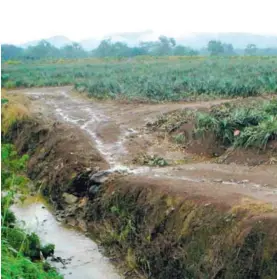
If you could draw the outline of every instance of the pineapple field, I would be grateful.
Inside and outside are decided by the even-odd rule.
[[[29,62],[24,64],[18,63],[7,63],[2,65],[2,87],[9,89],[13,88],[73,85],[77,91],[87,93],[89,97],[101,99],[121,99],[158,102],[163,101],[184,101],[202,99],[231,98],[255,96],[266,94],[277,94],[277,57],[271,57],[166,57],[139,57],[130,59],[95,59],[65,60]]]

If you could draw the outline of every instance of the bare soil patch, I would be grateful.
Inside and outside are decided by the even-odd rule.
[[[50,88],[30,89],[16,92],[25,95],[31,100],[30,110],[41,119],[47,119],[53,122],[51,129],[39,127],[35,133],[36,137],[41,137],[41,149],[49,137],[51,143],[47,149],[57,149],[53,166],[53,173],[59,174],[60,166],[81,165],[83,169],[96,168],[102,169],[128,167],[138,173],[147,178],[156,177],[158,188],[162,180],[170,179],[176,184],[191,180],[203,185],[203,194],[213,197],[227,190],[221,185],[228,185],[229,195],[237,194],[266,202],[274,203],[275,195],[277,167],[275,163],[275,153],[270,154],[261,152],[258,156],[251,151],[240,151],[230,152],[218,144],[211,135],[197,141],[193,141],[193,119],[189,117],[187,122],[181,116],[184,111],[199,110],[206,110],[215,104],[220,104],[227,100],[218,100],[206,102],[162,104],[121,104],[109,101],[97,101],[72,95],[70,86],[64,88]],[[156,156],[167,161],[166,166],[151,165],[141,169],[137,159],[141,156]],[[167,113],[167,117],[164,122],[154,127],[146,124],[159,121],[161,113]],[[176,136],[181,133],[185,135],[185,144],[176,143]],[[34,169],[39,168],[36,174],[43,168],[37,163],[38,153],[36,153],[33,163]],[[239,172],[242,164],[246,165],[243,172]],[[32,133],[27,129],[25,133],[29,137]],[[32,142],[31,138],[27,138],[23,142]],[[74,169],[73,173],[79,173],[79,169]],[[257,165],[254,171],[251,170],[253,165]],[[263,167],[264,163],[273,165]],[[215,162],[221,160],[221,165]],[[266,172],[263,168],[271,170]],[[263,164],[258,166],[258,162]]]

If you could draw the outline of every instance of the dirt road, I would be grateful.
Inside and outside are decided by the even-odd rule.
[[[94,101],[71,92],[71,87],[63,87],[59,88],[39,88],[14,91],[17,93],[26,94],[31,101],[31,111],[43,117],[50,118],[58,121],[70,123],[85,131],[91,138],[97,148],[113,170],[124,170],[144,180],[157,180],[157,185],[166,183],[173,189],[179,192],[190,191],[213,198],[223,199],[231,203],[239,197],[242,197],[270,203],[277,207],[277,165],[272,165],[251,167],[232,164],[228,165],[212,163],[203,159],[196,161],[184,160],[184,152],[176,148],[168,141],[160,141],[152,134],[145,130],[146,123],[155,120],[160,114],[184,108],[208,108],[212,105],[224,102],[219,100],[195,103],[151,104],[125,104],[109,101]],[[162,157],[180,163],[161,168],[140,166],[132,164],[138,154],[143,152],[149,154],[157,154]]]

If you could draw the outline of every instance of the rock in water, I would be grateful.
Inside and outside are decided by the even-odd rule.
[[[104,182],[108,179],[108,175],[112,173],[112,171],[110,170],[103,170],[105,171],[100,171],[90,176],[90,180],[96,183],[100,183],[100,184]]]

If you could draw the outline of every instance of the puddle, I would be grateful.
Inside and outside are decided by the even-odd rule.
[[[52,264],[51,265],[57,268],[59,272],[63,275],[65,279],[73,279],[77,278],[88,279],[119,279],[121,278],[116,272],[110,261],[101,254],[96,243],[82,233],[73,229],[64,226],[58,222],[50,211],[46,208],[42,202],[33,202],[35,203],[17,204],[12,206],[12,210],[18,219],[27,231],[36,233],[40,237],[42,244],[51,243],[55,244],[55,258],[59,257],[67,263],[55,262],[48,261]]]

